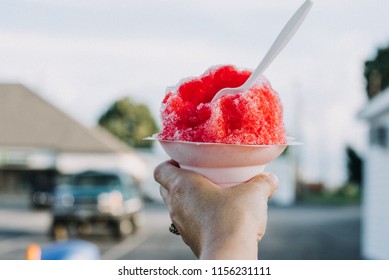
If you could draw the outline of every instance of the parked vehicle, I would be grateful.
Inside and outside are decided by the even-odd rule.
[[[129,175],[118,172],[87,171],[70,176],[68,182],[57,186],[54,195],[54,199],[52,207],[53,220],[50,232],[54,239],[65,239],[74,233],[80,233],[80,230],[93,227],[101,224],[117,237],[121,237],[134,232],[139,228],[142,218],[143,201],[137,185],[134,179]]]
[[[47,208],[51,206],[53,193],[57,178],[57,171],[49,169],[51,170],[48,170],[24,171],[24,175],[26,179],[30,184],[31,189],[30,190],[30,199],[32,207],[37,208]]]
[[[63,240],[41,245],[36,243],[32,243],[27,246],[25,253],[25,259],[28,260],[97,260],[101,259],[100,251],[97,245],[91,242],[83,240]]]

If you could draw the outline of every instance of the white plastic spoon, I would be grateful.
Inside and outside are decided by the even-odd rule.
[[[235,94],[239,92],[249,88],[255,83],[258,78],[265,70],[286,45],[296,32],[304,20],[309,11],[313,4],[313,2],[309,0],[306,0],[302,5],[295,13],[292,17],[283,28],[271,47],[268,51],[265,56],[255,70],[250,76],[247,80],[242,86],[235,88],[225,88],[221,90],[213,97],[212,102],[220,98],[225,95],[231,94]]]

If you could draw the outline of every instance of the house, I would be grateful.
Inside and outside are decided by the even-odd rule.
[[[362,256],[367,259],[389,259],[389,88],[372,98],[363,110],[359,113],[359,117],[366,121],[369,126],[369,150],[366,157],[364,175],[365,179],[364,186],[362,215],[362,236],[361,245]]]
[[[20,84],[0,84],[0,194],[23,194],[35,188],[46,189],[51,189],[55,181],[57,174],[66,174],[91,169],[113,169],[131,173],[140,180],[145,174],[146,170],[144,162],[135,151],[100,127],[94,128],[86,127],[39,96],[26,87]]]

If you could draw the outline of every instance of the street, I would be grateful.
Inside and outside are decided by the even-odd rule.
[[[259,259],[360,259],[360,210],[358,206],[336,207],[299,205],[290,207],[279,207],[271,205],[269,209],[268,227],[265,236],[259,246]],[[158,203],[147,203],[144,211],[145,221],[143,227],[136,233],[120,240],[101,232],[85,235],[72,236],[71,238],[87,240],[97,245],[100,249],[101,259],[110,260],[120,259],[155,260],[196,259],[191,251],[183,242],[180,237],[169,233],[168,229],[170,221],[165,205]],[[24,260],[25,248],[32,242],[42,245],[53,242],[48,235],[51,218],[49,210],[33,210],[27,204],[19,203],[14,204],[10,203],[1,203],[0,208],[0,259]]]
[[[72,236],[71,239],[80,239],[92,242],[100,248],[101,259],[107,259],[111,260],[118,259],[195,259],[190,249],[183,242],[180,238],[170,233],[167,229],[171,223],[165,206],[159,203],[148,203],[144,210],[145,222],[141,229],[134,234],[120,240],[115,239],[115,237],[109,235],[107,231],[102,230],[91,233],[93,234]],[[50,210],[31,209],[26,203],[17,202],[15,203],[0,204],[0,259],[7,260],[24,260],[25,250],[30,243],[37,243],[42,246],[53,242],[48,235],[51,219]]]

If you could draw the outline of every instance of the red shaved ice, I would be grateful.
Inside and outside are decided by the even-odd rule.
[[[221,66],[212,67],[199,77],[184,80],[175,87],[168,89],[162,103],[161,110],[162,130],[157,139],[163,140],[215,143],[261,145],[286,144],[286,133],[283,121],[283,108],[279,96],[272,88],[269,82],[263,77],[251,88],[234,95],[227,95],[215,101],[211,101],[218,91],[227,87],[232,88],[240,86],[247,80],[252,71],[247,70],[240,70],[230,64]]]

